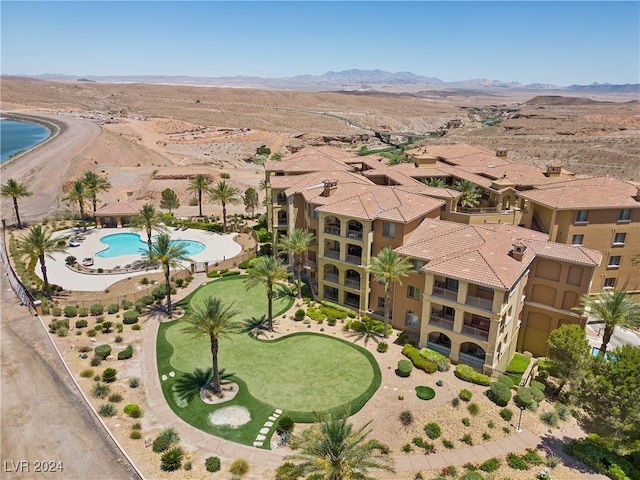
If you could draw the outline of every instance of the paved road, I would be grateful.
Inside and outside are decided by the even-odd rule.
[[[0,429],[0,476],[3,480],[26,479],[102,480],[127,480],[140,478],[91,412],[65,370],[38,318],[30,315],[26,307],[20,306],[9,285],[3,269],[1,270],[0,359]],[[54,470],[44,474],[43,470]]]

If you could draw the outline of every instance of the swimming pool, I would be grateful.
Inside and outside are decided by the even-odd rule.
[[[125,255],[141,255],[148,251],[147,242],[142,240],[140,235],[135,233],[117,233],[100,238],[100,242],[106,244],[107,248],[96,253],[96,256],[102,258],[112,258]],[[189,257],[203,252],[206,248],[204,244],[193,240],[172,240],[170,244],[181,244]]]

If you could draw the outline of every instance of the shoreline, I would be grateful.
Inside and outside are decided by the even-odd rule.
[[[0,116],[4,119],[8,120],[21,121],[41,125],[49,131],[49,135],[45,139],[38,143],[9,157],[0,163],[2,169],[3,168],[24,155],[33,151],[47,144],[55,138],[66,131],[67,126],[64,122],[39,116],[17,112],[13,112],[1,111]]]

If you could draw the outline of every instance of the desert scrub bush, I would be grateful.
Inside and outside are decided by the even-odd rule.
[[[60,307],[56,306],[55,306],[51,308],[51,313],[54,317],[58,317],[62,315],[62,310]]]
[[[168,449],[172,445],[179,441],[179,436],[176,430],[170,427],[160,432],[154,441],[152,446],[152,450],[156,453],[159,453]]]
[[[451,403],[454,408],[458,408],[460,403],[460,398],[456,396],[452,399]]]
[[[136,429],[137,430],[132,430],[130,433],[129,438],[134,439],[141,439],[142,437],[142,433],[140,430]]]
[[[455,446],[453,442],[449,440],[445,439],[443,439],[442,442],[444,447],[448,449],[454,449]]]
[[[401,423],[404,427],[408,427],[409,426],[413,423],[414,419],[412,412],[409,410],[404,410],[399,414],[399,419]]]
[[[68,334],[68,329],[64,327],[60,327],[55,332],[57,336],[62,337],[66,337]]]
[[[117,356],[118,360],[125,360],[130,358],[133,356],[134,350],[132,345],[128,345],[125,349],[119,352]]]
[[[112,403],[118,403],[122,401],[123,400],[123,396],[121,394],[117,393],[114,393],[109,396],[108,401]]]
[[[170,450],[166,451],[161,457],[161,469],[168,472],[177,470],[181,468],[184,455],[183,450],[179,447],[175,447]]]
[[[297,309],[294,315],[294,320],[296,321],[300,321],[304,319],[305,315],[305,310],[301,308]]]
[[[412,371],[413,367],[413,365],[410,361],[406,360],[400,360],[398,361],[397,370],[397,375],[401,377],[409,377]]]
[[[86,333],[88,337],[92,338],[96,336],[96,331],[92,329],[91,329],[86,332]]]
[[[114,314],[118,313],[120,307],[119,306],[117,303],[112,303],[114,304],[109,304],[107,308],[107,312],[110,314]]]
[[[460,399],[466,402],[470,401],[472,397],[472,392],[466,389],[462,389],[459,393],[459,395],[458,395]]]
[[[427,436],[431,439],[436,439],[440,437],[441,435],[441,429],[437,423],[429,423],[425,425],[424,429]]]
[[[472,416],[477,416],[480,412],[480,407],[477,403],[473,402],[467,406],[467,409]]]
[[[465,434],[461,439],[462,442],[470,446],[474,445],[473,444],[473,440],[470,434]]]
[[[141,328],[140,324],[139,324],[135,323],[137,324],[132,325],[131,330],[135,331],[139,331]]]
[[[100,365],[102,362],[102,357],[98,356],[99,355],[95,355],[93,356],[90,362],[91,366],[95,367]]]
[[[113,325],[113,322],[109,321],[105,321],[101,324],[100,328],[102,333],[110,333],[112,329]]]
[[[243,459],[235,459],[229,468],[229,472],[233,475],[238,476],[242,476],[246,474],[249,470],[249,464],[247,460]]]
[[[127,300],[123,300],[122,303],[122,307],[124,310],[128,310],[132,308],[134,304],[133,303],[132,301]]]
[[[523,458],[523,457],[518,455],[514,453],[509,453],[507,456],[507,463],[512,469],[519,470],[529,470],[529,466],[527,462]]]
[[[99,382],[98,382],[94,384],[92,388],[91,393],[93,397],[102,399],[107,397],[108,396],[110,392],[110,388],[109,386]]]
[[[467,381],[476,384],[485,386],[489,386],[491,382],[491,378],[474,370],[471,366],[463,364],[457,364],[455,371],[455,376],[464,381]]]
[[[501,465],[501,463],[499,459],[495,458],[492,458],[485,461],[479,465],[479,469],[485,472],[490,473],[495,471],[499,469]]]
[[[103,360],[104,360],[110,355],[112,350],[110,345],[104,344],[106,345],[100,345],[96,347],[95,347],[94,351],[96,356],[98,356]]]
[[[540,414],[540,418],[545,425],[552,427],[558,427],[559,419],[558,414],[554,411],[547,411]]]
[[[413,449],[410,443],[406,443],[408,444],[404,444],[401,449],[404,453],[410,453],[414,450]]]
[[[470,425],[470,421],[468,417],[463,417],[461,421],[464,426],[469,427]]]
[[[525,450],[527,451],[526,452],[523,457],[523,458],[528,464],[537,466],[540,465],[544,464],[544,459],[539,455],[535,449],[529,448]]]
[[[499,413],[502,419],[503,418],[505,421],[510,422],[513,416],[513,411],[508,408],[502,408]]]
[[[123,339],[123,337],[119,335],[117,335],[114,340],[116,344],[117,343],[122,343]]]
[[[384,341],[380,341],[377,345],[376,350],[380,353],[384,353],[384,352],[388,351],[389,345],[388,343]]]
[[[492,401],[498,406],[505,407],[508,403],[511,398],[511,390],[507,383],[501,382],[492,382],[489,389],[488,394],[488,398]]]
[[[85,307],[82,307],[78,308],[78,316],[81,317],[87,317],[89,313],[89,310]]]
[[[132,429],[135,430],[142,430],[142,426],[140,422],[136,422],[132,425]]]
[[[208,457],[205,461],[205,467],[208,472],[212,472],[212,473],[220,470],[221,468],[221,462],[219,457],[215,456],[210,456],[212,457]]]
[[[104,370],[102,374],[102,381],[107,383],[111,383],[115,381],[116,379],[117,374],[117,370],[111,367],[109,367]]]
[[[487,423],[488,428],[493,429],[495,426],[495,422],[493,420],[489,420]]]
[[[72,305],[68,305],[67,307],[66,305],[63,311],[65,317],[69,318],[76,317],[77,315],[77,307]]]
[[[140,418],[142,415],[142,411],[139,405],[137,404],[132,404],[134,403],[126,405],[123,409],[124,413],[132,418]]]
[[[123,324],[134,324],[138,322],[138,318],[139,314],[136,310],[128,310],[123,313],[122,319],[123,317]]]
[[[561,420],[565,421],[569,419],[571,415],[571,408],[566,405],[559,403],[555,405],[555,410],[560,420]]]
[[[483,432],[482,437],[483,441],[487,441],[491,439],[491,435],[487,432]]]
[[[80,377],[85,378],[90,378],[94,376],[94,370],[89,368],[85,369],[84,369],[79,373]]]
[[[140,385],[141,381],[139,377],[131,377],[128,381],[129,387],[132,388],[136,388]]]
[[[75,327],[78,328],[84,328],[88,326],[88,324],[87,320],[77,320],[75,323]]]
[[[116,415],[117,411],[116,406],[111,403],[108,403],[101,405],[98,410],[99,415],[105,417],[112,417]]]
[[[101,304],[95,304],[91,305],[90,310],[92,316],[98,316],[103,314],[104,312],[104,306]]]
[[[100,324],[105,321],[105,317],[101,315],[100,315],[95,318],[96,324]]]

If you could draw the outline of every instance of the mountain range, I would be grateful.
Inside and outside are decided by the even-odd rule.
[[[390,72],[378,69],[370,70],[351,69],[337,72],[330,71],[322,75],[300,75],[291,77],[269,78],[250,76],[200,77],[188,76],[141,75],[133,76],[85,76],[81,78],[73,75],[53,74],[32,75],[29,77],[47,80],[71,80],[113,83],[153,83],[229,87],[307,90],[314,91],[328,90],[397,91],[405,89],[412,91],[422,88],[455,90],[476,89],[511,89],[544,90],[604,93],[640,93],[640,84],[601,84],[561,86],[549,84],[534,83],[526,85],[516,82],[503,82],[498,80],[474,79],[451,82],[445,82],[435,77],[427,77],[408,72]]]

